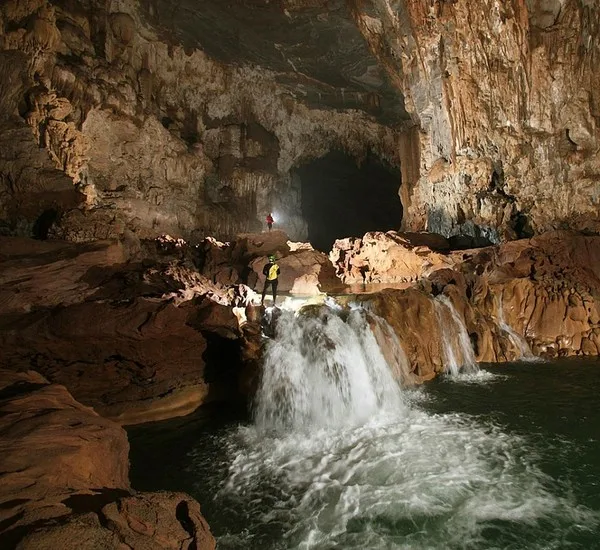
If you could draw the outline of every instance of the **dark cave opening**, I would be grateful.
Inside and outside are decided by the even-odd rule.
[[[48,209],[43,212],[35,221],[32,228],[32,237],[41,240],[46,240],[49,236],[50,230],[54,224],[58,221],[59,215],[58,211],[55,209]]]
[[[399,228],[402,220],[402,207],[398,193],[401,182],[400,171],[371,153],[360,164],[352,157],[340,151],[332,151],[323,157],[309,162],[297,168],[295,175],[300,178],[302,199],[302,214],[308,225],[308,239],[315,248],[325,252],[329,251],[336,239],[347,237],[362,237],[367,231],[385,231]]]

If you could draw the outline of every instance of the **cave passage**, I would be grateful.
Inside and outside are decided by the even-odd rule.
[[[347,237],[361,237],[368,231],[384,231],[400,228],[402,216],[402,207],[398,193],[401,181],[400,171],[383,162],[370,153],[359,166],[353,157],[338,151],[332,151],[323,157],[300,166],[296,171],[296,175],[300,178],[302,199],[302,214],[308,225],[308,239],[315,249],[328,252],[336,239]]]

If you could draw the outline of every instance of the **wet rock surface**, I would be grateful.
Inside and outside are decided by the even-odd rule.
[[[168,253],[160,244],[153,259],[149,256],[142,262],[127,262],[122,244],[108,242],[83,245],[54,242],[39,242],[5,238],[0,240],[2,292],[0,298],[4,306],[0,318],[1,361],[4,366],[14,370],[36,370],[52,381],[65,385],[77,399],[125,425],[186,414],[209,400],[244,399],[238,392],[237,377],[241,362],[242,334],[239,321],[231,306],[239,306],[240,313],[254,298],[251,290],[241,285],[227,288],[213,283],[179,257],[180,249]],[[222,355],[228,358],[224,365]]]
[[[124,429],[74,400],[64,386],[51,384],[36,372],[14,372],[0,369],[0,501],[1,507],[0,542],[2,548],[37,549],[78,549],[119,548],[124,544],[131,548],[184,548],[210,549],[216,546],[196,501],[181,493],[135,493],[130,487],[128,475],[128,443]]]
[[[600,327],[600,270],[600,241],[598,237],[562,231],[494,246],[460,251],[437,252],[405,235],[393,232],[368,234],[362,239],[338,241],[330,256],[341,279],[347,282],[408,283],[428,293],[448,295],[466,325],[479,361],[495,362],[519,358],[522,352],[500,324],[504,323],[526,339],[534,354],[548,357],[574,355],[599,355],[598,334]],[[376,294],[365,299],[376,303],[383,316],[390,324],[408,323],[412,326],[399,329],[409,347],[423,339],[425,334],[436,340],[436,316],[423,310],[430,306],[419,305],[421,298],[410,291],[385,291],[385,299]],[[429,343],[426,337],[418,346],[420,356],[412,360],[414,365],[427,365],[427,369],[436,369],[440,364],[439,359],[427,354]],[[427,327],[418,326],[423,315],[429,319]]]

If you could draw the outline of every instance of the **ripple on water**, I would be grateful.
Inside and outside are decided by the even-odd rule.
[[[458,383],[469,384],[486,384],[493,382],[504,380],[508,378],[506,375],[495,373],[485,370],[481,370],[474,372],[460,372],[454,375],[443,375],[445,379]]]
[[[570,537],[593,536],[599,525],[599,515],[577,504],[564,486],[558,495],[555,480],[550,480],[534,464],[525,440],[519,436],[507,434],[493,424],[482,424],[469,416],[458,414],[432,414],[409,409],[401,416],[381,415],[361,427],[291,433],[285,436],[268,435],[251,427],[240,427],[226,438],[230,463],[228,480],[215,498],[224,510],[251,510],[245,530],[226,534],[219,538],[219,548],[317,548],[321,549],[436,548],[570,548]]]

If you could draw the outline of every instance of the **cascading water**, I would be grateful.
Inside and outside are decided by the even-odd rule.
[[[396,412],[403,407],[399,388],[368,324],[368,313],[360,309],[351,310],[344,319],[334,310],[326,306],[314,306],[297,315],[290,311],[283,311],[277,322],[275,338],[268,344],[264,358],[263,377],[256,399],[255,420],[257,428],[276,431],[312,429],[320,427],[361,424],[381,411]]]
[[[463,321],[449,298],[444,295],[440,295],[435,298],[434,303],[442,340],[444,362],[446,372],[453,376],[458,376],[461,371],[465,373],[477,373],[479,369],[467,330]]]
[[[505,332],[514,347],[519,351],[519,355],[518,359],[528,361],[535,361],[540,360],[533,353],[525,338],[517,332],[505,321],[503,307],[503,296],[501,293],[498,302],[498,310],[497,314],[498,320],[498,325],[503,332]]]
[[[584,533],[598,525],[598,516],[573,501],[568,492],[556,495],[548,487],[547,476],[534,465],[523,437],[508,434],[487,419],[457,414],[424,413],[418,399],[424,393],[402,391],[392,375],[386,357],[402,362],[404,354],[400,347],[390,354],[381,351],[371,327],[392,331],[384,322],[359,309],[351,311],[319,306],[295,312],[283,311],[267,344],[262,381],[256,400],[254,424],[237,428],[218,444],[228,450],[228,474],[213,502],[224,518],[218,542],[220,549],[370,549],[415,549],[559,548],[548,543],[562,538],[558,525],[566,521]],[[454,325],[458,325],[447,303],[439,301]]]

